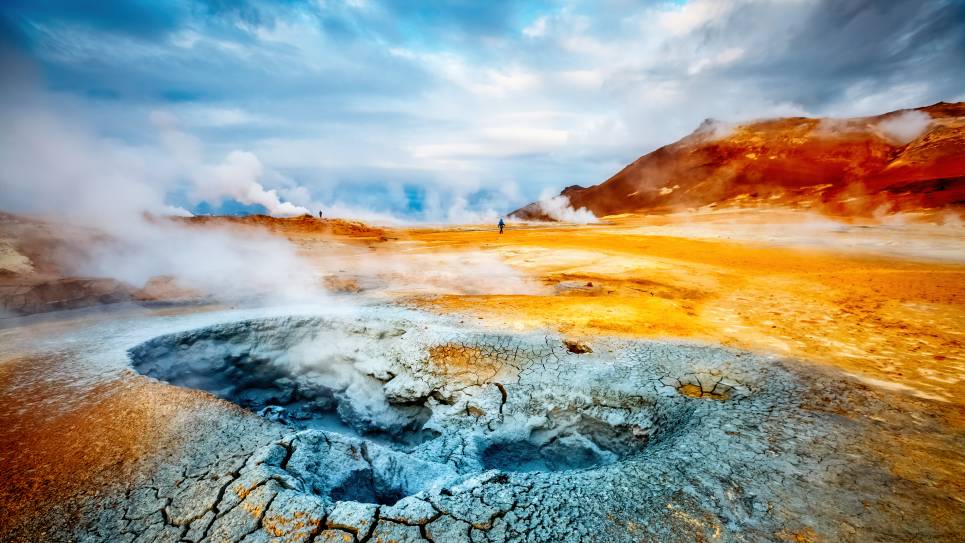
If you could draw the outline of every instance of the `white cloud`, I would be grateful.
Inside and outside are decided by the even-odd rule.
[[[701,26],[722,18],[724,14],[731,10],[736,2],[722,2],[718,0],[695,0],[675,6],[669,6],[668,9],[657,11],[656,18],[658,27],[667,32],[672,36],[682,36],[692,32]]]
[[[203,107],[204,108],[196,108],[189,112],[186,116],[190,121],[192,125],[199,126],[204,126],[221,127],[243,125],[255,123],[260,121],[259,117],[251,113],[240,108]]]
[[[710,58],[702,58],[691,64],[687,71],[691,75],[695,75],[709,68],[724,66],[733,63],[743,57],[745,52],[743,48],[734,47],[723,50],[716,55]]]
[[[435,200],[431,217],[510,210],[536,199],[542,188],[601,182],[634,158],[688,134],[709,116],[728,122],[783,115],[864,115],[962,97],[960,76],[949,70],[963,31],[941,24],[948,3],[895,0],[885,11],[868,2],[844,9],[831,0],[755,0],[619,3],[619,10],[568,0],[531,16],[523,25],[502,22],[426,20],[399,7],[370,2],[261,6],[263,16],[243,19],[235,14],[191,18],[181,27],[154,39],[61,22],[38,22],[32,30],[34,55],[65,81],[75,81],[78,106],[99,117],[97,131],[135,138],[143,137],[136,124],[169,91],[197,92],[198,101],[164,104],[175,113],[174,130],[161,131],[170,159],[152,166],[151,176],[186,174],[192,186],[206,177],[227,192],[285,213],[336,201],[349,208],[401,209],[409,197],[400,185],[415,185]],[[521,190],[514,201],[481,205],[473,190],[519,180]],[[380,203],[344,196],[355,184],[382,182],[389,188]],[[81,94],[104,89],[113,100],[83,98]],[[231,154],[236,151],[253,154],[259,163]],[[204,136],[204,145],[186,131]],[[223,176],[242,182],[222,184]],[[431,218],[414,211],[409,218]]]
[[[545,35],[547,31],[548,18],[545,16],[540,16],[529,25],[522,30],[524,35],[532,38],[541,37]]]

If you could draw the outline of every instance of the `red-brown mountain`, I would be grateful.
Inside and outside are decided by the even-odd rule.
[[[772,205],[812,209],[834,215],[868,215],[873,213],[941,208],[965,209],[965,103],[940,103],[916,109],[896,111],[877,116],[845,119],[782,118],[729,125],[707,119],[694,133],[637,159],[604,183],[586,188],[574,184],[560,193],[568,198],[573,209],[586,208],[598,216],[634,212],[660,212],[708,206],[747,205]],[[538,201],[513,212],[512,216],[522,219],[552,219]]]

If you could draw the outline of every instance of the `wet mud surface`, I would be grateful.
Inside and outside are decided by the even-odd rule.
[[[159,319],[160,324],[110,322],[76,330],[46,329],[46,339],[15,342],[11,350],[58,357],[47,372],[76,372],[69,380],[152,399],[135,417],[119,409],[113,413],[122,428],[144,418],[154,422],[122,438],[138,445],[132,449],[103,448],[102,478],[46,507],[9,517],[0,530],[0,540],[177,541],[955,541],[965,526],[961,498],[962,428],[945,426],[941,404],[877,392],[830,370],[742,351],[692,343],[598,338],[588,341],[591,352],[571,353],[559,335],[486,333],[418,312],[373,307],[341,315],[244,315]],[[4,441],[4,454],[23,467],[34,445]],[[4,390],[24,390],[26,375],[3,373]],[[29,414],[19,410],[0,411],[6,423],[24,424]],[[7,487],[30,496],[30,484]],[[21,467],[14,479],[31,480]]]

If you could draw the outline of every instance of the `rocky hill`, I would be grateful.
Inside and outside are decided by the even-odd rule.
[[[707,206],[750,205],[783,206],[810,209],[834,215],[869,215],[877,213],[952,207],[960,210],[965,202],[965,103],[940,103],[916,109],[896,111],[872,117],[842,119],[797,117],[765,120],[732,125],[708,119],[690,135],[637,159],[605,182],[587,188],[571,185],[562,192],[574,209],[586,208],[598,216],[637,212],[662,212]],[[553,219],[547,205],[535,202],[510,214],[519,219]]]

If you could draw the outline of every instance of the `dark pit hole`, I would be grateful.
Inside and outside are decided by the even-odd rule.
[[[446,464],[419,458],[401,451],[392,450],[354,436],[325,432],[304,432],[297,435],[292,443],[293,452],[284,467],[289,474],[302,481],[307,491],[337,501],[352,501],[385,505],[393,505],[401,499],[419,493],[438,481],[451,478],[454,474],[452,467]]]
[[[281,362],[288,348],[284,334],[263,325],[249,326],[239,323],[221,329],[215,328],[155,338],[130,350],[129,355],[133,366],[138,372],[174,385],[206,391],[249,410],[267,419],[299,430],[308,429],[326,430],[361,437],[396,448],[408,448],[435,438],[439,433],[423,428],[432,411],[422,403],[397,403],[388,401],[382,392],[382,381],[355,368],[349,359],[320,361],[321,371],[297,369]],[[296,344],[305,339],[304,329],[296,328],[289,339]],[[268,341],[263,341],[264,334],[270,334]]]
[[[334,501],[352,501],[382,505],[392,506],[402,499],[412,494],[399,485],[397,481],[380,479],[378,475],[370,472],[360,472],[331,489],[325,494]]]
[[[546,424],[533,430],[524,438],[494,440],[483,449],[481,460],[485,468],[517,472],[553,472],[584,469],[610,464],[637,453],[647,446],[651,432],[650,428],[631,424],[613,425],[594,417],[584,414],[574,415],[570,414],[561,418],[554,416],[549,417]]]

